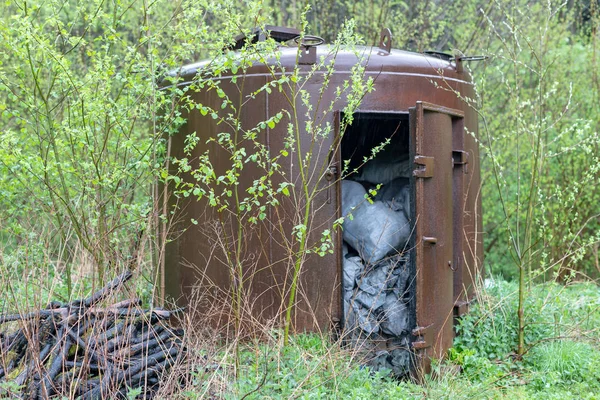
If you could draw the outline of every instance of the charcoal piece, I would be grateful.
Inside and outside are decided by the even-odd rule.
[[[405,304],[394,293],[388,293],[385,298],[385,301],[383,306],[384,318],[380,325],[383,333],[393,336],[399,337],[409,331],[410,322],[409,321],[409,310]]]
[[[410,335],[406,335],[401,338],[395,339],[389,344],[388,349],[390,353],[390,361],[392,365],[393,374],[399,377],[409,373],[413,362],[413,356],[410,349]]]
[[[393,210],[398,212],[402,211],[405,215],[407,219],[410,219],[410,189],[409,180],[406,178],[397,178],[380,188],[377,194],[374,198],[375,200],[384,202],[386,204]]]
[[[130,271],[126,271],[111,281],[103,288],[94,293],[88,298],[82,301],[76,301],[77,304],[82,304],[86,307],[90,307],[101,301],[120,287],[134,275]]]
[[[376,334],[379,330],[379,323],[373,310],[364,308],[359,305],[357,301],[353,301],[355,302],[351,302],[351,312],[356,320],[356,325],[365,333],[369,335]]]
[[[380,260],[390,253],[401,251],[404,247],[410,235],[410,227],[408,221],[403,213],[395,212],[383,203],[378,201],[371,203],[365,199],[366,190],[357,182],[342,180],[342,213],[346,218],[343,225],[343,239],[358,251],[361,258],[367,262],[374,263]],[[346,217],[352,214],[352,218]]]
[[[383,292],[387,286],[387,282],[390,277],[389,273],[390,271],[390,267],[389,263],[382,262],[377,264],[368,266],[359,278],[357,282],[360,289],[373,295],[379,294]]]
[[[391,353],[390,361],[392,365],[392,371],[395,376],[400,377],[406,375],[410,373],[411,361],[411,352],[407,349],[394,349]]]
[[[351,305],[353,301],[351,298],[353,293],[349,291],[344,294],[343,306],[344,326],[345,331],[350,331],[356,327],[356,318],[355,313]]]
[[[364,309],[370,311],[373,315],[381,309],[384,305],[386,296],[384,292],[379,293],[374,295],[363,291],[359,290],[357,294],[354,296],[354,300]]]
[[[388,276],[389,272],[389,267],[387,264],[379,265],[376,268],[372,267],[356,280],[359,288],[355,297],[355,300],[365,308],[375,311],[382,307],[383,307],[385,301]]]
[[[385,262],[392,271],[387,281],[387,288],[390,289],[395,288],[399,289],[398,292],[404,292],[407,288],[411,273],[409,267],[406,257],[402,256],[395,256],[382,260],[378,265]]]
[[[366,202],[365,198],[366,192],[365,188],[359,183],[354,181],[348,180],[342,180],[342,212],[344,216],[348,215],[352,209],[357,207],[364,202]],[[355,218],[356,215],[353,214]]]
[[[344,323],[344,328],[346,332],[350,332],[354,333],[354,331],[358,326],[358,308],[353,306],[355,302],[352,298],[352,292],[347,292],[350,298],[344,299],[343,303]]]
[[[384,369],[392,370],[393,366],[391,362],[391,356],[389,352],[384,350],[376,352],[373,358],[369,360],[368,364],[372,369],[376,371],[380,371]]]
[[[378,314],[372,310],[364,308],[360,303],[356,301],[353,292],[347,292],[349,298],[343,300],[344,324],[345,331],[352,334],[352,336],[362,336],[361,332],[368,336],[379,332],[379,327]]]
[[[366,346],[361,343],[361,350],[366,351],[366,363],[372,370],[379,371],[386,369],[391,371],[394,376],[399,377],[405,376],[410,373],[412,362],[412,355],[407,345],[398,346],[397,343],[408,343],[407,338],[394,340],[392,346],[385,350],[377,349],[377,346]]]
[[[359,253],[350,245],[344,241],[343,242],[343,247],[342,251],[345,258],[349,258],[358,256],[359,258]]]
[[[364,268],[360,257],[351,257],[343,260],[343,287],[344,291],[350,291],[354,288],[357,276],[361,273]]]

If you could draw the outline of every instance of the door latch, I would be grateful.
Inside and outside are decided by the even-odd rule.
[[[422,168],[416,169],[413,172],[413,176],[420,178],[429,178],[433,177],[434,173],[434,157],[420,156],[415,156],[414,160],[414,164],[422,166]]]
[[[465,151],[461,150],[455,150],[453,151],[452,152],[452,157],[453,167],[458,166],[456,165],[463,166],[464,166],[464,174],[468,173],[469,153]]]

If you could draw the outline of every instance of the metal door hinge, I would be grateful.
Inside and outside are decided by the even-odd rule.
[[[458,165],[460,166],[464,166],[464,170],[466,174],[467,172],[467,166],[469,162],[469,153],[465,151],[459,150],[454,150],[453,152],[452,150],[452,155],[453,167]]]
[[[325,172],[324,177],[327,182],[327,201],[326,199],[327,204],[331,204],[332,200],[332,190],[336,190],[335,189],[332,182],[337,178],[338,174],[338,163],[334,161]]]
[[[327,181],[331,181],[335,179],[337,177],[338,173],[338,168],[337,163],[332,163],[325,173],[325,178]]]
[[[422,168],[416,169],[413,172],[413,176],[420,178],[429,178],[433,177],[434,173],[434,157],[420,156],[415,156],[414,160],[414,164],[422,166]]]
[[[454,307],[455,312],[455,316],[460,317],[468,313],[469,309],[469,302],[467,301],[456,301]]]
[[[433,324],[426,327],[417,327],[412,331],[412,335],[415,336],[416,340],[412,342],[413,348],[418,350],[427,348],[432,346],[433,340]]]

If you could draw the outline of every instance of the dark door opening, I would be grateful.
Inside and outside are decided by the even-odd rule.
[[[356,343],[366,352],[372,366],[390,368],[398,377],[409,373],[412,366],[410,348],[412,330],[415,326],[414,307],[414,271],[409,246],[414,218],[411,202],[413,197],[412,166],[409,159],[410,145],[409,115],[400,113],[356,113],[351,125],[346,128],[341,141],[341,156],[344,172],[341,184],[343,227],[342,270],[343,282],[342,286],[344,333],[346,339]]]

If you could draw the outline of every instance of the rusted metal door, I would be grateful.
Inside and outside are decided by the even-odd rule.
[[[453,212],[454,258],[453,262],[454,280],[454,302],[455,316],[459,317],[465,314],[468,310],[469,298],[468,294],[473,290],[472,286],[473,278],[472,273],[468,270],[465,258],[468,245],[469,237],[465,237],[465,217],[470,213],[465,207],[467,190],[465,182],[470,176],[468,175],[470,169],[469,162],[473,157],[465,148],[464,118],[454,118],[452,151],[453,161]]]
[[[417,102],[415,107],[409,108],[410,122],[410,151],[414,164],[412,183],[414,190],[412,189],[415,214],[414,248],[416,271],[415,287],[416,305],[416,327],[413,332],[414,338],[413,346],[417,360],[418,367],[428,372],[430,365],[430,357],[440,358],[452,344],[453,336],[453,274],[454,252],[453,245],[453,131],[461,127],[464,112],[424,102]]]

